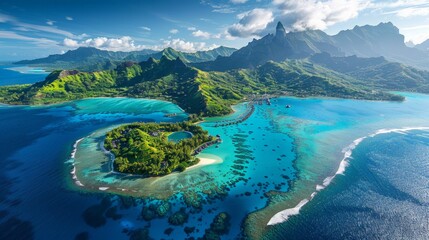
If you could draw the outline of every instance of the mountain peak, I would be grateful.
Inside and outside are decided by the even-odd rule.
[[[284,37],[286,36],[286,32],[284,27],[282,23],[280,21],[277,23],[276,30],[276,35],[274,36],[279,37]]]

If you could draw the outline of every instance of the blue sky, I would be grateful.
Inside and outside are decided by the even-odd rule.
[[[113,51],[132,51],[146,48],[159,49],[170,47],[183,51],[193,51],[210,49],[221,45],[240,48],[252,40],[273,31],[277,21],[282,21],[288,31],[299,31],[307,29],[319,29],[335,35],[340,30],[352,28],[356,25],[374,24],[390,21],[396,25],[408,40],[418,43],[429,38],[429,0],[416,0],[412,1],[402,0],[391,1],[361,0],[215,0],[90,0],[1,0],[0,5],[0,61],[37,58],[74,49],[80,46],[90,46]]]

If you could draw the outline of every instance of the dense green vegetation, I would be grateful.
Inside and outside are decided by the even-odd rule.
[[[244,100],[251,95],[264,93],[305,97],[310,96],[320,96],[375,100],[386,100],[403,101],[402,97],[385,91],[408,91],[429,93],[429,72],[420,70],[397,63],[389,62],[382,58],[337,57],[343,54],[335,44],[339,41],[336,37],[331,37],[320,31],[311,31],[287,33],[279,22],[275,36],[270,34],[259,40],[255,40],[245,47],[232,53],[232,49],[222,47],[209,51],[190,54],[179,52],[169,48],[157,53],[151,52],[113,53],[90,48],[83,48],[46,58],[56,64],[62,61],[73,61],[82,56],[86,59],[127,59],[139,61],[151,56],[145,61],[137,63],[131,61],[111,64],[112,70],[89,72],[81,72],[73,70],[54,71],[43,81],[33,85],[0,87],[0,102],[12,104],[46,104],[92,97],[129,97],[162,99],[176,103],[187,112],[200,116],[214,116],[227,114],[232,111],[230,106]],[[396,36],[394,43],[398,42],[399,34],[392,24],[382,24],[375,27],[363,27],[372,39],[378,36],[373,30],[379,29]],[[213,58],[217,56],[217,61],[190,64],[186,62],[197,62],[205,58]],[[225,55],[233,53],[230,57],[221,57]]]
[[[270,61],[254,70],[241,70],[237,72],[246,79],[255,79],[259,82],[263,83],[267,92],[276,92],[281,91],[291,95],[303,97],[314,96],[323,96],[345,98],[380,100],[403,100],[403,97],[384,92],[382,89],[371,89],[352,77],[327,69],[319,65],[314,64],[306,60],[289,60],[284,62],[278,63]]]
[[[345,57],[332,57],[328,54],[324,53],[322,54],[313,55],[309,60],[314,63],[337,72],[339,72],[354,78],[359,82],[373,89],[380,89],[396,91],[405,91],[414,92],[429,93],[429,72],[413,68],[400,63],[389,62],[382,57],[372,58],[360,58],[355,56]]]
[[[45,58],[20,61],[15,64],[21,64],[42,67],[48,70],[58,70],[56,69],[71,70],[76,69],[82,71],[92,71],[113,70],[123,62],[126,61],[132,61],[139,62],[148,60],[149,58],[160,59],[164,56],[170,59],[174,59],[179,58],[186,63],[210,61],[214,60],[219,56],[229,56],[237,49],[220,46],[220,47],[206,51],[200,51],[193,53],[188,53],[177,51],[171,48],[167,48],[161,51],[157,51],[146,49],[138,51],[129,52],[111,51],[102,50],[91,47],[81,47],[77,49],[68,51],[63,54],[59,54],[51,55]]]
[[[114,70],[94,72],[64,71],[54,71],[44,81],[32,85],[5,87],[0,87],[0,102],[12,104],[46,104],[92,97],[114,97],[118,96],[161,99],[174,102],[189,113],[211,116],[223,115],[231,112],[230,106],[255,93],[286,94],[298,96],[323,96],[378,100],[402,100],[401,97],[384,92],[382,87],[370,89],[366,84],[352,76],[340,73],[313,63],[308,60],[290,60],[278,63],[270,61],[254,69],[241,69],[224,72],[207,72],[188,66],[178,58],[173,60],[164,57],[160,60],[150,59],[140,63],[127,62],[123,63]]]
[[[138,123],[122,126],[108,132],[106,136],[104,144],[106,149],[110,151],[115,155],[114,170],[124,173],[140,174],[146,176],[156,176],[165,175],[175,171],[183,171],[188,167],[199,162],[193,155],[193,151],[201,145],[208,142],[215,140],[215,138],[208,135],[208,132],[204,130],[200,127],[189,122],[183,122],[181,123],[163,123],[159,124],[153,123]],[[187,131],[193,134],[192,138],[184,139],[177,143],[169,142],[167,137],[171,133],[178,131]]]
[[[190,53],[177,51],[170,47],[165,49],[161,51],[150,54],[138,53],[140,52],[133,53],[126,57],[124,60],[140,62],[145,61],[151,57],[158,60],[164,56],[168,58],[173,59],[180,58],[183,62],[188,63],[193,63],[209,61],[215,60],[219,56],[227,57],[231,55],[237,49],[220,46],[220,47],[206,51],[198,51],[194,53]]]

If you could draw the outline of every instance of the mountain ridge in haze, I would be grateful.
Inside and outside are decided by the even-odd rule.
[[[17,64],[30,65],[42,67],[54,70],[55,69],[77,69],[83,71],[95,71],[113,69],[124,61],[132,61],[139,62],[144,61],[152,57],[159,60],[162,56],[166,56],[173,60],[179,57],[185,62],[199,62],[213,60],[220,56],[228,56],[237,49],[221,46],[214,49],[205,51],[198,51],[194,53],[189,53],[177,51],[171,48],[167,48],[161,51],[156,51],[148,49],[137,51],[127,52],[102,50],[92,47],[80,47],[74,50],[70,50],[63,54],[59,54],[49,55],[48,57],[31,60],[23,60],[14,63]]]
[[[320,30],[310,30],[286,33],[282,24],[278,22],[275,34],[269,34],[258,40],[255,39],[246,46],[236,51],[228,57],[220,57],[214,61],[193,64],[195,66],[205,70],[214,70],[221,71],[240,68],[254,68],[268,61],[283,61],[289,59],[299,59],[306,58],[312,55],[325,52],[333,56],[350,56],[355,55],[359,57],[383,57],[390,61],[401,63],[422,69],[429,70],[429,52],[414,48],[408,47],[404,42],[404,36],[399,33],[399,29],[390,22],[385,23],[381,23],[375,26],[366,25],[364,26],[356,26],[352,29],[342,31],[335,35],[331,36]]]

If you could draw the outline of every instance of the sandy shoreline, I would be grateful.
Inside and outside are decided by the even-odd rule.
[[[223,162],[223,160],[219,158],[214,156],[209,156],[211,157],[204,156],[206,157],[198,157],[196,158],[200,159],[199,163],[195,165],[191,166],[185,169],[188,170],[195,169],[201,167],[214,164],[219,164]]]

